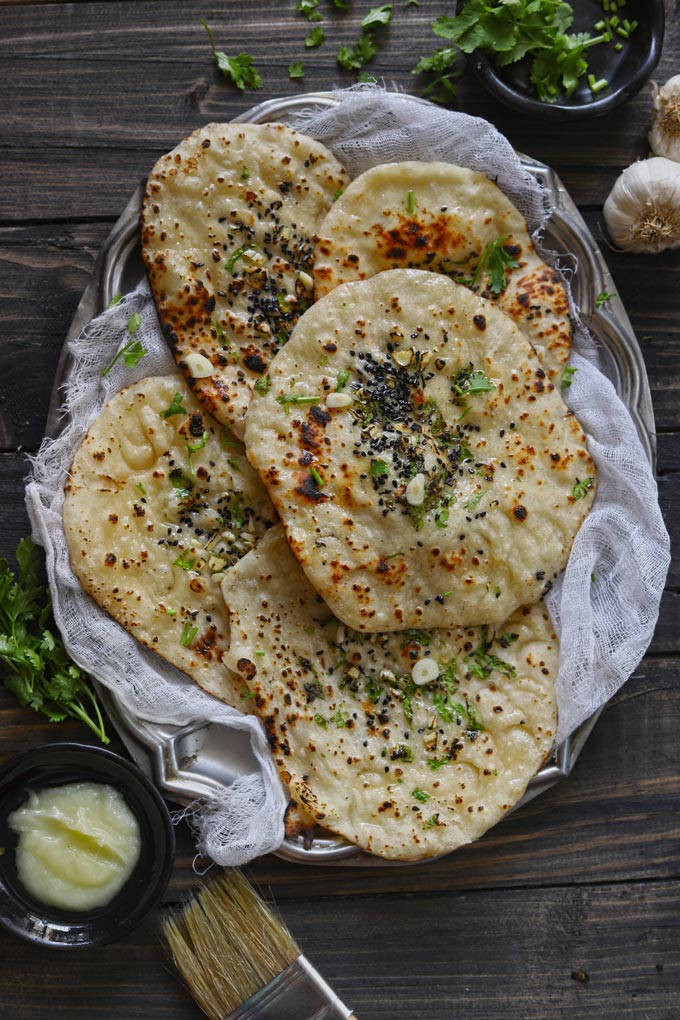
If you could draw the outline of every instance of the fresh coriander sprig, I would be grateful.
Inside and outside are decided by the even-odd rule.
[[[22,538],[16,549],[18,573],[14,576],[6,559],[0,559],[0,662],[3,668],[4,685],[15,694],[21,705],[42,713],[52,722],[62,721],[70,716],[82,720],[103,743],[109,743],[98,701],[85,672],[71,661],[56,628],[47,625],[51,622],[51,604],[47,590],[38,579],[40,562],[37,548],[30,538]]]
[[[241,90],[250,89],[260,89],[262,85],[262,79],[254,64],[254,57],[250,54],[243,52],[234,57],[229,57],[222,51],[217,50],[212,31],[203,19],[199,19],[200,23],[207,30],[214,58],[218,68],[228,78]]]

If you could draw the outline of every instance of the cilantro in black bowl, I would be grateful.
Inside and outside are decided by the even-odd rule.
[[[441,17],[434,24],[434,33],[449,40],[468,55],[476,75],[493,95],[515,109],[561,120],[600,116],[633,96],[649,78],[660,57],[664,31],[664,0],[574,0],[573,4],[555,0],[467,0],[458,4],[455,17]]]

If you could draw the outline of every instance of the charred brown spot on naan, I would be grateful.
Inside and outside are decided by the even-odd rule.
[[[199,398],[218,420],[239,432],[252,388],[312,298],[313,235],[336,194],[348,181],[345,173],[327,148],[281,124],[213,124],[199,130],[158,161],[150,174],[142,208],[142,251],[163,330],[178,363]],[[196,354],[203,359],[196,368]]]

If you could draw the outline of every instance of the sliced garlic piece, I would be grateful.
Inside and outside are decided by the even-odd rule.
[[[353,402],[353,398],[349,393],[341,392],[332,392],[328,394],[325,402],[327,407],[333,409],[337,409],[349,407]]]
[[[416,662],[412,669],[412,678],[414,683],[419,686],[425,685],[432,682],[438,678],[440,672],[440,668],[438,662],[431,658],[424,658]]]
[[[207,378],[213,375],[213,366],[209,359],[200,353],[195,352],[191,352],[186,355],[185,363],[191,377],[195,379]]]
[[[412,506],[420,506],[424,503],[425,497],[425,477],[423,473],[418,473],[410,480],[405,490],[405,497],[408,504]]]

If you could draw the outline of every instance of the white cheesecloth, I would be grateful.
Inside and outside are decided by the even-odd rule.
[[[147,283],[143,281],[135,291],[91,322],[70,347],[72,363],[63,392],[64,429],[56,439],[46,439],[34,459],[25,497],[35,539],[45,548],[55,616],[71,658],[106,684],[138,719],[180,725],[209,721],[249,733],[253,757],[252,770],[205,804],[196,805],[189,813],[200,853],[221,865],[236,866],[279,847],[283,839],[283,816],[286,802],[260,721],[228,707],[202,691],[176,669],[139,644],[86,595],[71,570],[62,522],[63,486],[77,447],[105,403],[115,392],[149,375],[175,372],[174,360],[165,345]],[[595,504],[577,536],[566,570],[546,599],[562,644],[558,682],[558,743],[613,696],[640,661],[652,637],[669,562],[669,541],[660,512],[654,475],[630,415],[608,379],[597,368],[593,341],[578,322],[571,362],[578,369],[564,397],[583,425],[599,473]],[[319,110],[313,106],[286,121],[330,147],[353,176],[378,163],[411,159],[448,161],[488,173],[521,210],[536,235],[550,213],[548,193],[523,166],[505,138],[487,121],[443,109],[373,86],[362,86],[337,92],[337,105]],[[106,378],[100,372],[130,339],[126,324],[135,311],[141,315],[141,326],[134,335],[147,353],[130,369],[121,357]]]

